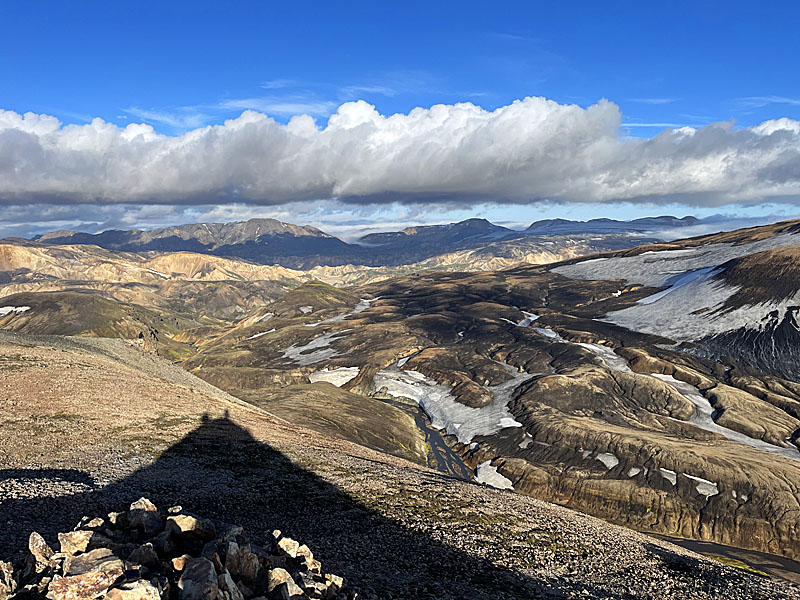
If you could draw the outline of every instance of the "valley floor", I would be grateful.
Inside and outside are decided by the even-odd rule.
[[[742,598],[786,599],[799,597],[799,588],[733,569],[673,545],[545,502],[464,482],[399,459],[297,427],[243,403],[165,361],[146,354],[122,340],[40,337],[0,333],[0,524],[0,557],[25,550],[30,530],[38,530],[50,542],[56,531],[68,530],[83,515],[104,514],[145,495],[159,505],[181,504],[189,511],[241,522],[252,539],[264,538],[275,528],[306,542],[326,567],[345,576],[360,598],[614,598],[627,599]]]

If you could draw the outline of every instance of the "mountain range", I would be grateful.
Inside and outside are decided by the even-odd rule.
[[[277,264],[285,267],[306,269],[318,266],[362,265],[375,267],[411,264],[449,253],[486,248],[491,245],[497,248],[496,252],[542,246],[543,238],[593,235],[608,236],[610,246],[614,244],[615,236],[638,236],[634,243],[659,240],[658,232],[693,225],[697,220],[689,216],[683,219],[668,216],[630,221],[594,220],[586,222],[560,220],[535,222],[523,232],[492,224],[484,219],[470,219],[452,224],[411,227],[397,232],[375,233],[363,236],[355,243],[348,243],[311,226],[297,226],[270,219],[252,219],[244,222],[192,224],[151,230],[110,230],[94,234],[71,231],[57,231],[34,237],[33,242],[50,245],[94,245],[110,250],[129,252],[196,252],[231,258],[239,258],[263,264]],[[630,246],[630,240],[616,242],[617,247]]]

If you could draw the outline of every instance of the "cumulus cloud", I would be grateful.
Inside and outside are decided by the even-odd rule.
[[[284,125],[261,113],[249,110],[223,124],[197,128],[179,136],[161,135],[148,124],[132,124],[122,128],[97,118],[85,125],[64,125],[51,116],[0,110],[0,203],[101,203],[180,204],[245,203],[266,206],[298,201],[334,198],[354,203],[409,202],[457,202],[463,205],[480,202],[680,202],[700,206],[771,200],[797,202],[800,197],[800,123],[785,118],[748,128],[735,128],[732,123],[719,123],[696,129],[685,127],[666,130],[649,139],[627,136],[617,105],[604,100],[586,108],[530,97],[490,111],[469,103],[418,108],[407,114],[382,115],[364,101],[343,103],[322,127],[309,115],[296,116]]]

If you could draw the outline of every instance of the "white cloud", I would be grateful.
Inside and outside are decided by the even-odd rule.
[[[468,204],[487,201],[516,202],[680,202],[701,207],[774,199],[800,201],[800,124],[790,119],[771,120],[751,128],[736,129],[729,123],[664,131],[650,139],[626,137],[617,105],[604,100],[586,108],[532,97],[489,111],[470,103],[417,108],[408,113],[385,116],[363,101],[343,103],[322,128],[309,116],[296,116],[284,125],[252,109],[220,125],[197,128],[177,137],[157,134],[150,125],[130,124],[123,128],[96,118],[87,125],[64,125],[51,116],[0,110],[0,202],[7,204],[39,202],[61,204],[82,202],[176,204],[242,203],[276,205],[296,201],[335,198],[358,203],[407,202]],[[305,110],[301,104],[286,111]]]

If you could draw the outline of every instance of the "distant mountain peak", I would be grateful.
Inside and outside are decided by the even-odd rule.
[[[416,237],[420,242],[429,243],[456,243],[460,241],[483,236],[496,236],[500,234],[513,233],[510,229],[496,225],[483,218],[471,218],[462,221],[446,224],[414,226],[405,228],[401,231],[373,233],[366,235],[359,239],[360,243],[375,245],[383,245],[408,241],[408,237]]]
[[[541,235],[569,235],[589,233],[638,232],[654,231],[679,227],[685,227],[697,224],[699,220],[691,215],[681,218],[668,215],[638,218],[628,221],[617,220],[608,218],[596,218],[585,221],[560,219],[561,218],[541,220],[534,222],[527,228],[526,232]]]

